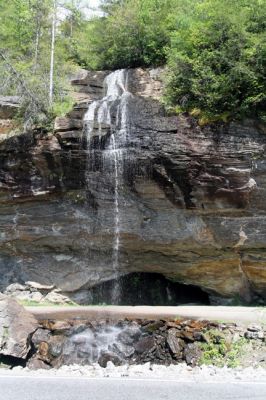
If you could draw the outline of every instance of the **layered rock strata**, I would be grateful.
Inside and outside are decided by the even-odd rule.
[[[248,302],[266,299],[266,204],[264,200],[266,189],[266,175],[265,158],[266,128],[254,121],[235,122],[202,127],[192,117],[168,115],[159,101],[163,88],[161,77],[162,71],[137,69],[128,71],[128,91],[132,94],[128,100],[127,111],[130,117],[130,132],[123,164],[123,185],[119,188],[120,238],[118,271],[114,271],[110,261],[113,249],[115,188],[114,173],[106,173],[101,157],[111,135],[111,126],[105,126],[104,135],[98,136],[96,126],[91,145],[94,151],[88,152],[83,119],[90,103],[103,97],[103,82],[108,73],[81,71],[73,81],[73,95],[77,102],[69,115],[56,119],[54,133],[33,132],[10,137],[0,143],[0,290],[13,283],[38,282],[43,285],[53,285],[79,303],[88,302],[87,290],[95,285],[118,276],[133,272],[145,272],[160,273],[171,280],[198,286],[208,293],[213,301],[235,300]]]

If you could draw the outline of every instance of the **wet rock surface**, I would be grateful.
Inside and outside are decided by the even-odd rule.
[[[265,127],[254,121],[200,127],[193,118],[185,116],[168,116],[158,100],[163,90],[159,70],[129,70],[128,85],[131,92],[127,105],[130,118],[130,132],[124,157],[123,184],[120,188],[120,238],[119,269],[115,272],[110,262],[114,240],[114,175],[106,172],[103,166],[103,152],[110,139],[110,127],[105,126],[101,137],[97,136],[97,127],[91,146],[95,150],[88,155],[82,121],[90,102],[102,98],[103,80],[109,72],[91,73],[83,70],[73,81],[77,103],[67,117],[56,120],[55,134],[36,132],[14,136],[0,142],[0,290],[4,291],[12,283],[38,282],[43,285],[53,285],[76,302],[88,304],[91,300],[87,290],[104,281],[133,272],[149,272],[162,274],[172,280],[199,287],[209,294],[213,303],[265,301],[266,295],[266,211],[264,198],[266,189],[265,168]]]
[[[72,320],[68,321],[44,321],[32,337],[32,345],[34,350],[27,364],[29,368],[36,369],[43,363],[52,368],[59,368],[65,365],[92,365],[96,363],[105,368],[110,361],[115,365],[128,365],[148,363],[166,365],[184,363],[193,367],[206,363],[213,364],[218,366],[227,365],[234,367],[240,365],[247,366],[251,365],[256,366],[266,367],[266,361],[263,351],[265,347],[265,331],[262,326],[257,326],[255,332],[254,327],[245,327],[234,324],[222,324],[205,321],[180,320],[172,321],[156,321],[144,320],[132,321],[126,320],[114,321],[106,320],[90,322],[86,321]],[[251,337],[249,332],[258,333]]]

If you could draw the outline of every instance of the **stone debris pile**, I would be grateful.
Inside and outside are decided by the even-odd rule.
[[[165,365],[177,364],[185,362],[189,366],[194,367],[203,363],[215,363],[219,366],[226,365],[228,360],[229,365],[237,366],[240,358],[245,355],[243,361],[245,365],[257,365],[266,366],[266,359],[265,332],[262,327],[253,325],[248,327],[242,327],[235,324],[225,324],[207,321],[179,320],[173,321],[155,320],[137,320],[133,321],[127,320],[114,321],[106,320],[92,322],[79,320],[61,321],[48,321],[42,321],[40,328],[34,334],[32,338],[34,353],[28,363],[28,367],[33,369],[40,368],[59,368],[65,365],[92,365],[98,362],[101,367],[106,367],[110,361],[117,366],[125,364],[134,365],[149,363]],[[248,359],[244,353],[249,353]]]

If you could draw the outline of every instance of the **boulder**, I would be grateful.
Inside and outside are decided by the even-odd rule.
[[[138,325],[137,324],[133,324],[124,329],[120,332],[117,338],[119,342],[126,345],[130,345],[135,342],[134,341],[138,340],[141,335],[141,331]]]
[[[42,300],[42,302],[46,302],[50,303],[63,305],[66,304],[73,304],[73,302],[66,296],[60,293],[59,293],[57,289],[55,289],[47,294]]]
[[[115,346],[113,346],[118,353],[119,354],[121,355],[123,359],[127,358],[133,355],[135,351],[135,348],[132,346],[128,345],[118,342],[113,345]]]
[[[104,352],[100,357],[98,361],[99,365],[104,368],[106,368],[108,363],[111,362],[116,366],[118,366],[122,364],[122,361],[120,357],[116,354],[112,352]]]
[[[185,347],[184,342],[183,340],[176,336],[176,330],[174,329],[170,329],[168,332],[167,339],[167,343],[171,351],[176,357],[181,358],[183,349]]]
[[[147,353],[152,351],[155,347],[155,340],[153,336],[147,336],[149,337],[144,337],[140,338],[138,342],[134,344],[135,349],[138,354]]]
[[[0,355],[10,356],[23,359],[25,360],[31,348],[31,337],[37,328],[38,324],[34,317],[13,299],[1,294],[0,295]]]
[[[184,358],[187,364],[193,367],[197,365],[201,357],[202,353],[202,351],[198,343],[190,343],[185,347],[184,352]]]
[[[29,368],[31,370],[36,370],[40,369],[43,370],[47,370],[51,369],[51,367],[48,363],[43,361],[44,360],[39,359],[37,355],[36,357],[31,358],[27,364],[27,368]]]
[[[17,96],[0,96],[0,119],[10,119],[14,117],[17,113],[20,107],[20,98]]]

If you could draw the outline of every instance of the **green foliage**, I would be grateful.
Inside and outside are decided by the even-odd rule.
[[[218,367],[222,367],[226,365],[231,368],[237,368],[241,363],[241,357],[245,354],[245,349],[248,343],[248,340],[244,338],[239,338],[238,340],[231,342],[227,340],[224,334],[217,330],[209,330],[205,335],[209,341],[201,344],[202,355],[199,362],[201,364],[210,365],[214,365]]]
[[[62,304],[60,303],[55,303],[47,301],[39,302],[32,300],[18,300],[18,303],[25,307],[58,307],[58,306],[62,307],[66,307],[77,306],[77,303],[70,301],[67,303]]]
[[[2,95],[17,95],[22,99],[21,117],[23,118],[25,127],[48,125],[55,115],[59,115],[70,109],[73,104],[69,96],[69,77],[76,67],[69,59],[69,55],[66,51],[61,33],[59,19],[57,25],[54,64],[53,91],[54,102],[50,105],[49,96],[50,64],[51,54],[51,40],[53,5],[53,0],[33,0],[29,1],[19,0],[11,0],[7,2],[0,0],[0,91]],[[75,27],[76,21],[72,22]]]
[[[166,65],[166,89],[164,101],[169,110],[176,112],[187,112],[199,119],[202,125],[220,120],[226,121],[233,117],[256,116],[266,123],[266,81],[265,77],[266,61],[266,0],[163,0],[102,0],[102,15],[93,18],[84,13],[84,6],[89,6],[90,2],[83,0],[63,0],[57,3],[60,7],[56,27],[54,82],[54,103],[52,107],[49,101],[49,81],[51,46],[51,29],[53,17],[53,0],[0,0],[0,48],[18,75],[11,74],[6,62],[0,56],[0,94],[17,94],[23,96],[24,114],[25,119],[32,119],[34,123],[42,122],[45,114],[48,119],[65,112],[71,106],[67,81],[75,64],[90,69],[112,69],[133,67]],[[17,75],[24,82],[22,86],[18,83]]]
[[[222,367],[225,363],[225,356],[228,350],[225,339],[224,335],[220,331],[216,330],[211,330],[206,333],[207,340],[208,339],[207,343],[203,343],[201,346],[202,354],[200,361],[199,360],[200,364],[213,365],[217,365],[215,366]]]
[[[164,101],[167,106],[180,112],[188,112],[197,117],[202,125],[220,120],[226,121],[233,117],[254,116],[266,121],[265,107],[266,103],[265,71],[266,63],[266,36],[265,32],[266,10],[266,0],[255,0],[251,2],[244,0],[119,0],[117,1],[103,1],[104,16],[88,21],[82,21],[82,32],[78,31],[74,34],[70,53],[82,65],[92,69],[110,69],[167,64],[166,82],[167,88]]]
[[[241,358],[245,352],[245,347],[247,344],[248,343],[247,339],[243,338],[241,338],[234,342],[230,350],[227,355],[227,366],[231,368],[236,368],[241,365]]]
[[[214,121],[218,119],[226,120],[231,116],[256,116],[263,117],[266,103],[265,65],[266,61],[265,33],[266,5],[265,0],[257,0],[250,2],[243,0],[207,0],[195,5],[190,19],[184,28],[176,29],[171,35],[171,45],[168,52],[168,79],[166,99],[167,104],[178,104],[183,111],[190,111],[197,109],[202,123]]]
[[[95,18],[87,23],[83,23],[83,28],[82,33],[78,32],[73,36],[74,48],[73,57],[77,58],[84,65],[92,69],[112,69],[142,66],[159,65],[165,63],[166,59],[166,47],[170,42],[170,33],[171,25],[169,17],[169,13],[176,2],[175,0],[127,0],[125,1],[119,1],[105,2],[104,7],[105,15],[99,18]]]

